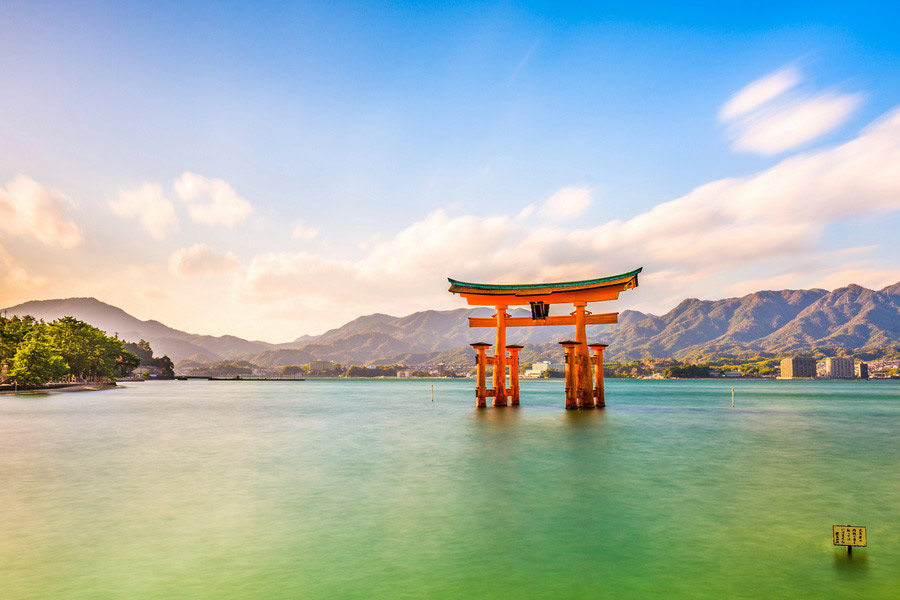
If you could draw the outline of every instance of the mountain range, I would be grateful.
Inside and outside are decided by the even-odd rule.
[[[738,355],[748,353],[788,353],[808,351],[814,348],[860,351],[900,347],[900,282],[876,291],[853,284],[830,292],[821,289],[803,290],[761,291],[741,297],[712,301],[686,299],[668,313],[621,326],[612,331],[607,341],[614,350],[610,355],[622,359],[649,356],[688,359],[704,356]]]
[[[688,359],[713,356],[738,356],[743,354],[808,352],[815,348],[855,351],[881,351],[900,348],[900,283],[875,291],[854,284],[830,292],[822,289],[766,291],[720,300],[686,299],[662,316],[627,310],[621,313],[617,324],[588,327],[588,338],[609,342],[608,360],[626,360],[646,357]],[[318,359],[350,364],[410,364],[470,362],[469,344],[479,340],[492,341],[493,329],[469,329],[467,317],[491,315],[494,309],[423,310],[400,318],[380,313],[363,316],[317,336],[302,335],[292,342],[280,344],[247,340],[233,336],[208,336],[179,331],[154,320],[142,321],[115,307],[90,297],[25,302],[5,310],[7,315],[30,315],[48,321],[64,316],[79,318],[127,341],[148,340],[157,355],[167,354],[175,363],[187,360],[203,363],[241,359],[262,366],[300,365]],[[572,337],[570,327],[536,327],[509,329],[508,342],[524,344],[523,361],[562,356],[556,341]],[[523,308],[509,311],[514,317],[530,314]]]

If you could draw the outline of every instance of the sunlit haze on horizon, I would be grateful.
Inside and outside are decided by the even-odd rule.
[[[577,280],[644,269],[639,287],[608,308],[663,313],[687,297],[718,299],[766,289],[835,288],[853,283],[877,289],[900,280],[900,44],[898,4],[837,3],[745,10],[721,5],[563,8],[546,3],[371,6],[365,3],[251,5],[3,2],[0,16],[0,308],[39,299],[93,296],[143,319],[154,319],[184,331],[281,342],[324,331],[361,315],[465,307],[464,301],[448,293],[446,278],[497,283]]]

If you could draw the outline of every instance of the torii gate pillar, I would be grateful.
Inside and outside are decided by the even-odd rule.
[[[596,407],[601,408],[605,407],[605,391],[604,387],[603,358],[603,350],[609,345],[600,343],[596,343],[588,345],[595,353],[593,360],[595,367],[595,374],[593,394]]]
[[[579,370],[577,364],[577,348],[578,342],[569,340],[560,343],[563,347],[565,354],[565,409],[578,409],[578,380]]]
[[[493,377],[494,397],[492,405],[493,407],[507,406],[506,377],[507,377],[506,370],[507,363],[506,358],[506,323],[505,321],[508,316],[506,313],[507,305],[498,305],[496,308],[496,313],[495,317],[496,321],[496,350]]]
[[[577,370],[577,380],[576,393],[578,408],[593,408],[594,405],[590,354],[587,343],[585,320],[586,314],[586,302],[575,302],[574,307],[576,335],[575,362]]]
[[[476,350],[476,407],[486,407],[487,390],[486,385],[486,370],[488,362],[488,358],[486,355],[486,351],[491,345],[483,342],[477,342],[470,345]]]
[[[519,351],[525,346],[515,344],[506,346],[506,350],[509,351],[510,390],[510,406],[517,406],[520,404],[519,399],[519,359],[518,357]]]

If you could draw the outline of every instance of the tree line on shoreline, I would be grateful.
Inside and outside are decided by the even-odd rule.
[[[447,365],[442,368],[435,366],[410,366],[401,364],[385,365],[342,365],[334,362],[331,369],[312,370],[310,364],[289,365],[277,367],[262,367],[246,360],[226,360],[210,364],[185,361],[178,364],[179,372],[195,376],[228,377],[262,375],[279,378],[302,377],[362,378],[395,377],[474,376],[474,368],[468,364],[464,366],[455,364]],[[648,377],[657,374],[667,378],[703,378],[730,371],[740,371],[746,377],[773,377],[778,374],[779,359],[757,357],[744,361],[723,361],[704,363],[691,363],[670,359],[646,359],[624,362],[605,362],[603,375],[610,378],[635,378]],[[546,371],[544,377],[561,378],[565,375],[560,371]],[[520,363],[520,375],[532,368],[533,362]]]
[[[226,360],[210,364],[187,361],[178,364],[179,372],[195,376],[231,377],[256,375],[278,378],[305,377],[355,378],[400,377],[429,377],[442,376],[457,377],[474,376],[474,369],[470,364],[428,365],[411,366],[402,364],[382,365],[343,365],[332,362],[332,368],[325,370],[312,370],[309,364],[289,365],[277,367],[262,367],[246,360]],[[780,359],[766,356],[756,356],[743,359],[731,357],[703,362],[689,362],[668,358],[647,358],[626,362],[610,361],[604,362],[604,376],[608,378],[676,378],[680,379],[722,377],[726,374],[752,378],[774,378],[780,374]],[[545,371],[543,376],[549,378],[563,378],[563,371]],[[520,375],[532,368],[533,362],[522,362],[520,366]],[[889,374],[896,374],[897,369],[891,369]]]
[[[153,364],[174,374],[172,362],[166,357],[154,358],[148,342],[130,343],[108,335],[103,331],[83,321],[66,316],[47,323],[30,316],[15,316],[10,318],[0,317],[0,361],[5,367],[7,383],[13,383],[25,387],[40,387],[50,382],[65,381],[105,381],[130,375],[134,369],[143,364]]]

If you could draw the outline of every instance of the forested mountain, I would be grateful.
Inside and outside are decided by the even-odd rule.
[[[319,336],[304,336],[285,346],[309,349],[314,346],[327,346],[352,337],[357,340],[363,340],[359,336],[372,336],[372,343],[382,340],[377,346],[387,349],[394,346],[384,335],[405,345],[403,352],[416,353],[425,353],[455,348],[482,340],[490,341],[494,334],[494,328],[468,328],[468,317],[490,317],[495,311],[491,308],[462,308],[448,311],[429,310],[417,312],[404,317],[397,317],[381,314],[366,315],[353,320],[338,328],[330,330]],[[509,328],[508,333],[508,343],[539,344],[571,337],[571,327],[528,327],[524,328]],[[625,310],[620,316],[620,323],[628,323],[647,316],[643,313]],[[530,310],[521,308],[512,308],[507,311],[513,317],[530,316]],[[610,326],[588,326],[589,335],[601,335]]]
[[[783,353],[809,351],[814,348],[837,348],[855,350],[887,348],[900,345],[900,298],[896,285],[877,291],[851,285],[828,292],[824,290],[764,291],[719,301],[686,300],[664,315],[620,326],[609,333],[610,356],[631,359],[649,356],[685,359],[728,354],[736,355],[763,352]]]
[[[233,336],[212,336],[192,334],[169,327],[155,320],[142,321],[116,307],[92,298],[71,298],[28,302],[6,309],[9,315],[29,315],[48,321],[64,316],[72,316],[128,341],[148,340],[159,355],[167,355],[175,361],[190,360],[209,363],[225,359],[245,359],[261,366],[300,365],[315,359],[332,360],[338,362],[367,362],[375,359],[410,353],[424,354],[452,349],[494,336],[492,329],[469,329],[468,316],[491,316],[493,309],[480,308],[443,311],[428,310],[401,317],[378,314],[363,316],[317,336],[304,335],[292,342],[280,344],[246,340]],[[572,334],[566,326],[510,329],[509,343],[535,344],[562,339]],[[633,311],[625,311],[620,318],[624,323],[633,315],[645,316]],[[508,311],[515,317],[531,314],[522,308]],[[598,335],[606,326],[591,326],[591,334]]]
[[[782,354],[820,350],[867,351],[877,352],[900,348],[900,283],[876,291],[852,285],[829,292],[821,289],[803,290],[761,291],[741,297],[712,301],[686,299],[668,313],[659,316],[623,310],[617,325],[589,327],[589,338],[610,343],[606,355],[609,360],[630,360],[651,357],[657,358],[700,359],[729,356],[739,357],[764,353]],[[459,351],[467,344],[480,338],[491,343],[493,330],[468,330],[465,318],[474,312],[464,309],[443,313],[452,315],[449,328],[414,329],[419,339],[439,340],[439,343],[412,345],[402,353],[383,354],[392,347],[384,344],[372,364],[454,362],[469,354]],[[510,329],[510,342],[524,343],[526,347],[521,354],[522,363],[545,358],[560,362],[563,353],[555,342],[573,335],[569,327]],[[408,326],[397,326],[399,319],[380,315],[379,327],[398,327],[392,338],[413,340]],[[404,317],[406,323],[424,321],[434,323],[438,319],[423,319],[423,315],[437,311],[428,311]],[[367,325],[352,321],[356,336],[365,334]],[[339,339],[341,328],[329,333],[332,339]],[[449,351],[440,347],[453,342]],[[340,354],[335,352],[333,360],[339,360]],[[492,311],[484,309],[484,317]]]
[[[816,348],[855,351],[900,348],[900,282],[876,292],[853,284],[830,292],[821,289],[766,291],[715,301],[687,299],[667,313],[659,316],[623,310],[617,325],[589,327],[589,339],[608,342],[607,358],[614,361],[648,357],[690,359],[714,356],[738,356],[763,352],[778,353],[809,352]],[[492,342],[493,328],[469,329],[467,317],[492,315],[493,309],[482,308],[442,311],[428,310],[401,317],[379,314],[360,317],[318,336],[303,336],[285,345],[251,341],[231,336],[203,336],[175,330],[155,321],[140,321],[115,307],[90,298],[30,302],[7,309],[8,314],[29,315],[48,320],[71,315],[130,341],[146,338],[159,354],[166,354],[177,362],[188,358],[201,362],[240,358],[261,366],[304,364],[317,358],[348,364],[401,362],[411,364],[441,361],[451,363],[468,356],[467,344],[481,340]],[[555,342],[573,335],[570,327],[510,328],[508,342],[525,344],[523,362],[546,356],[561,355]],[[523,308],[508,311],[515,317],[529,314]]]

